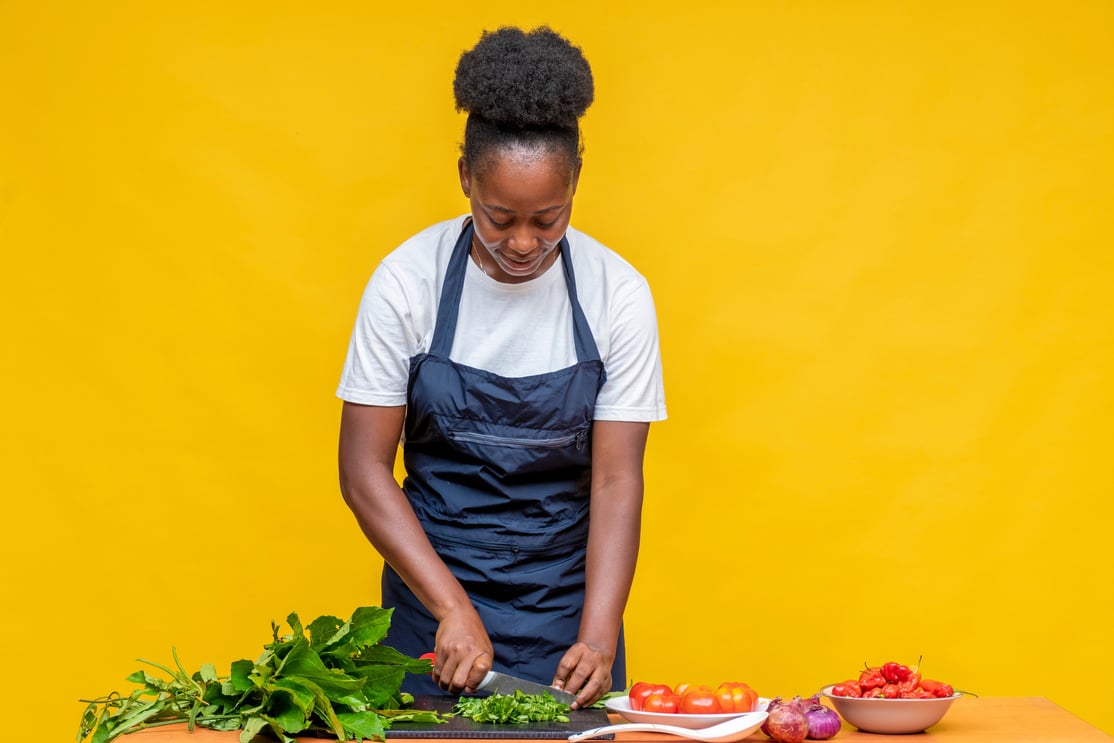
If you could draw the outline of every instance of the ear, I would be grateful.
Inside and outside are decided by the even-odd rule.
[[[470,198],[471,192],[471,175],[468,166],[463,156],[458,159],[458,171],[461,187],[465,197]]]
[[[578,183],[582,168],[583,162],[582,158],[577,158],[574,168],[572,178],[572,190],[574,196],[577,189]]]

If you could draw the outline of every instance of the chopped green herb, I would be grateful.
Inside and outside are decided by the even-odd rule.
[[[522,723],[548,721],[568,722],[569,705],[559,702],[548,692],[538,695],[527,694],[516,690],[513,695],[494,694],[487,697],[462,697],[454,707],[454,713],[472,719],[477,722],[502,723]]]

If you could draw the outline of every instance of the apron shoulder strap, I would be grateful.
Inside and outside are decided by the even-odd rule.
[[[601,360],[597,345],[579,300],[572,263],[571,249],[566,236],[562,236],[560,247],[562,254],[562,260],[573,317],[574,331],[574,341],[578,362]]]
[[[441,293],[430,351],[434,355],[449,357],[455,335],[460,300],[462,293],[474,228],[471,219],[467,219],[451,255]]]

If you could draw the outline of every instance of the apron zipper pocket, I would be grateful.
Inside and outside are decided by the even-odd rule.
[[[456,431],[448,431],[448,437],[454,440],[468,443],[485,444],[518,448],[560,448],[575,443],[576,448],[579,452],[583,447],[585,436],[584,432],[544,439],[537,439],[501,436],[472,432]]]
[[[576,534],[557,540],[547,539],[544,545],[533,545],[525,546],[517,542],[500,542],[480,541],[474,538],[455,536],[440,532],[427,532],[428,537],[435,547],[439,545],[471,548],[494,552],[498,551],[516,554],[537,555],[557,554],[563,557],[567,556],[569,548],[584,547],[587,543],[587,532]]]

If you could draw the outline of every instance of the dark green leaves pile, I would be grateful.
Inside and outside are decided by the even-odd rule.
[[[384,740],[384,730],[394,721],[442,722],[435,712],[404,709],[413,699],[399,690],[406,673],[425,674],[431,670],[430,661],[409,657],[379,642],[387,635],[392,611],[377,607],[361,607],[346,622],[331,616],[318,617],[305,629],[295,613],[286,618],[293,634],[280,638],[278,625],[272,623],[273,638],[257,661],[239,660],[232,663],[229,676],[218,676],[211,663],[188,675],[174,652],[176,670],[148,661],[140,661],[169,675],[169,680],[140,669],[126,679],[141,686],[126,697],[116,693],[90,702],[83,715],[78,740],[93,735],[89,743],[106,743],[125,733],[162,725],[187,723],[191,730],[196,726],[225,731],[240,730],[239,743],[247,743],[266,730],[283,743],[294,743],[293,735],[325,733],[339,741]]]
[[[515,691],[513,695],[496,694],[486,697],[462,697],[454,707],[453,712],[458,715],[470,718],[477,722],[504,723],[521,723],[546,721],[569,722],[569,705],[559,702],[549,693],[536,695]]]

